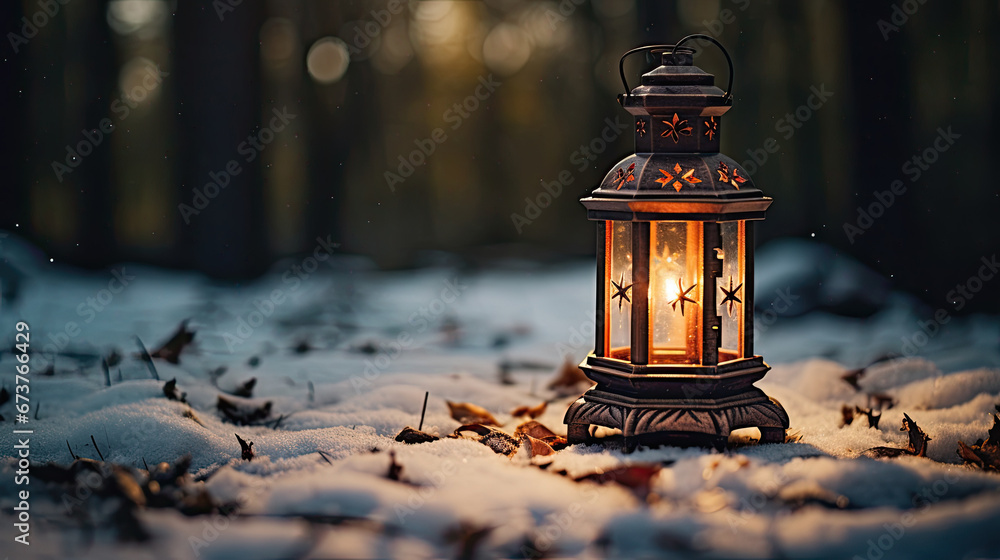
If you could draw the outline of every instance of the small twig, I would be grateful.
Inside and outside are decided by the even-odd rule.
[[[90,437],[95,448],[102,462],[105,460],[103,456],[96,443],[96,441],[93,435],[90,436]]]
[[[39,420],[38,415],[40,408],[40,401],[36,403],[36,409],[34,415],[34,420]]]
[[[105,378],[107,387],[111,387],[111,381],[109,369],[106,359],[102,358],[102,368]]]
[[[332,465],[332,463],[328,457],[327,458],[326,453],[321,450],[317,449],[317,453],[320,454],[321,458],[323,458],[327,463]]]
[[[425,397],[423,403],[422,411],[420,421],[418,427],[418,431],[421,431],[425,416],[428,399],[429,395],[429,391],[425,391]]]
[[[313,385],[312,381],[308,381],[308,390],[309,388],[308,396],[308,400],[311,404],[312,403],[314,402],[315,394],[314,383]]]
[[[67,439],[66,441],[67,447],[74,461],[78,459],[78,458],[74,453]]]
[[[151,357],[141,339],[137,335],[135,338],[140,350],[140,354],[148,369],[153,379],[160,380],[156,369]]]
[[[277,430],[278,427],[282,421],[285,417],[282,413],[279,417],[274,423],[274,424],[271,429]]]
[[[148,474],[149,471],[149,469],[148,465],[145,460],[143,456],[142,458],[145,470],[146,470]]]

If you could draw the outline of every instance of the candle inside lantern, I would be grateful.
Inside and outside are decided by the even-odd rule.
[[[699,222],[659,221],[651,226],[650,285],[655,288],[650,295],[650,363],[680,363],[695,364],[700,362],[700,336],[698,332],[700,321],[701,284],[699,280],[700,271],[702,226]]]

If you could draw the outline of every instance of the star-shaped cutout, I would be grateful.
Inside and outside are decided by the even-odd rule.
[[[670,121],[660,121],[667,126],[663,133],[659,136],[671,138],[675,143],[679,143],[679,135],[690,136],[693,129],[693,127],[689,126],[687,119],[680,119],[677,113],[675,113]]]
[[[693,175],[694,169],[683,172],[683,168],[676,162],[673,171],[677,176],[677,180],[674,180],[674,175],[663,169],[658,170],[665,176],[655,180],[655,182],[661,184],[662,187],[666,187],[669,184],[675,188],[675,190],[679,192],[683,186],[682,180],[686,181],[690,184],[696,184],[702,181]]]
[[[632,284],[624,285],[624,273],[622,273],[619,282],[615,282],[612,278],[611,282],[615,291],[612,296],[612,302],[615,298],[619,298],[619,311],[621,311],[623,301],[631,302],[628,292],[632,288]]]
[[[746,178],[739,176],[738,171],[735,167],[730,170],[729,166],[724,162],[720,161],[717,170],[719,174],[719,181],[730,184],[739,191],[739,185],[746,182]]]
[[[703,121],[706,128],[705,135],[708,136],[710,141],[712,140],[717,133],[718,128],[718,124],[713,116],[707,121]]]
[[[646,132],[645,126],[645,122],[639,119],[636,123],[636,131],[640,138],[643,137]]]
[[[616,190],[620,190],[622,186],[631,181],[635,180],[634,169],[635,171],[635,164],[634,162],[629,165],[627,171],[620,168],[617,169],[615,178],[618,182]]]
[[[725,287],[720,286],[720,288],[725,295],[725,296],[721,302],[722,306],[728,304],[728,312],[731,318],[736,304],[743,303],[736,294],[742,287],[742,282],[734,288],[733,285],[733,280],[731,276],[729,278],[729,287],[728,291]]]
[[[686,289],[683,288],[681,279],[678,279],[678,288],[677,295],[673,300],[667,301],[675,312],[679,302],[682,316],[684,315],[684,302],[690,302],[697,305],[696,301],[688,297],[688,294],[698,285],[696,283]]]

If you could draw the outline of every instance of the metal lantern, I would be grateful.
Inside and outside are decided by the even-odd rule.
[[[732,429],[758,427],[762,442],[782,442],[790,422],[782,406],[752,385],[771,368],[753,350],[753,220],[762,220],[772,200],[757,189],[748,174],[732,159],[719,153],[721,118],[731,105],[733,63],[723,46],[709,36],[687,36],[676,45],[646,46],[626,52],[619,64],[625,92],[618,100],[635,119],[635,152],[614,166],[596,190],[581,201],[597,228],[596,348],[580,366],[596,385],[571,405],[565,416],[570,444],[592,441],[591,425],[621,430],[627,451],[639,444],[662,444],[724,446]],[[693,65],[693,50],[680,45],[695,37],[710,41],[721,49],[729,62],[730,78],[726,93],[714,86],[714,76]],[[639,86],[630,91],[622,68],[627,55],[646,50],[660,55],[662,65],[643,75]]]

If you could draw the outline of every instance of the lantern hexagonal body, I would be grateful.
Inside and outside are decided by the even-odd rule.
[[[790,420],[780,405],[752,385],[770,369],[753,350],[753,220],[761,220],[770,203],[736,161],[718,152],[721,117],[732,105],[729,96],[713,85],[715,77],[692,65],[691,50],[678,47],[664,51],[661,66],[642,76],[641,85],[619,99],[635,120],[636,153],[618,163],[583,203],[591,220],[597,221],[597,333],[594,351],[580,366],[596,385],[570,406],[565,417],[570,443],[589,441],[591,425],[621,429],[627,450],[638,444],[685,444],[723,446],[732,429],[758,427],[764,442],[782,442]]]

